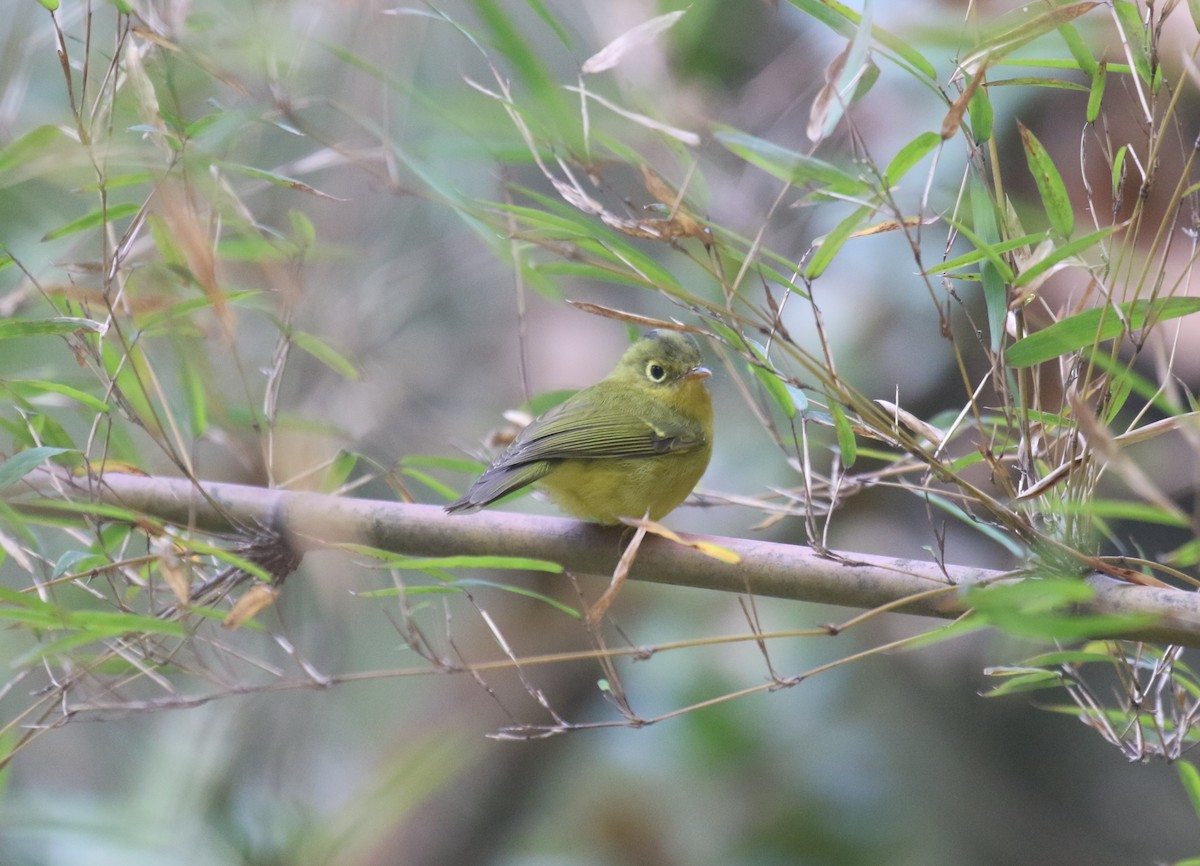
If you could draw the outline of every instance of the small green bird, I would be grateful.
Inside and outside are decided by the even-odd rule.
[[[475,482],[466,495],[445,508],[452,513],[475,511],[520,488],[537,482],[564,511],[579,518],[609,525],[620,523],[620,517],[661,519],[687,497],[705,471],[712,453],[713,413],[709,391],[704,381],[712,372],[703,365],[699,347],[691,335],[657,328],[632,345],[607,377],[578,393],[530,423]]]

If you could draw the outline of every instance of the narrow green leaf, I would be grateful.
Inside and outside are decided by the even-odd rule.
[[[1130,330],[1138,330],[1146,326],[1147,322],[1160,322],[1200,312],[1200,297],[1188,296],[1129,302],[1119,305],[1122,315],[1107,307],[1093,308],[1061,320],[1014,343],[1006,352],[1006,361],[1012,367],[1028,367],[1118,337],[1127,330],[1123,319],[1128,321]]]
[[[850,236],[875,210],[872,206],[864,205],[842,220],[834,229],[822,239],[816,252],[805,268],[805,276],[810,280],[815,280],[824,272],[835,256]]]
[[[1060,174],[1049,154],[1041,143],[1030,130],[1018,121],[1018,126],[1029,170],[1033,176],[1044,208],[1054,230],[1063,238],[1068,238],[1073,233],[1075,217],[1070,197]]]
[[[1098,118],[1105,89],[1108,68],[1107,61],[1103,61],[1098,64],[1097,72],[1092,77],[1086,113],[1087,123],[1094,123]]]
[[[1149,46],[1148,41],[1149,37],[1144,24],[1138,4],[1129,0],[1113,0],[1113,8],[1125,42],[1129,45],[1134,67],[1139,77],[1147,84],[1153,84],[1153,75],[1151,71]]]
[[[0,464],[0,490],[6,489],[23,478],[46,461],[56,456],[73,451],[73,449],[43,446],[22,450]]]
[[[272,184],[307,193],[322,198],[340,202],[349,201],[321,191],[295,178],[255,167],[242,164],[226,162],[218,163],[223,167]]]
[[[1188,6],[1194,25],[1198,32],[1200,32],[1200,0],[1188,0]]]
[[[327,469],[321,482],[321,491],[330,492],[335,490],[343,484],[357,465],[360,455],[342,448],[338,453]]]
[[[1128,145],[1121,145],[1118,150],[1114,159],[1111,173],[1112,189],[1112,195],[1114,203],[1120,201],[1122,196],[1122,188],[1125,175],[1125,162],[1128,150]]]
[[[992,201],[982,181],[972,174],[970,189],[973,225],[977,236],[964,229],[959,228],[986,257],[980,264],[980,275],[988,318],[990,345],[993,351],[999,351],[1003,341],[1005,323],[1007,315],[1007,284],[1011,282],[1013,277],[1011,269],[995,250],[995,244],[999,243],[1000,237]]]
[[[0,339],[7,339],[15,337],[46,335],[61,335],[77,333],[82,331],[101,332],[105,329],[101,323],[90,319],[70,317],[58,317],[42,320],[0,319]]]
[[[852,38],[862,22],[862,15],[853,9],[835,0],[789,0],[792,4],[816,20],[824,24],[848,39]],[[878,25],[871,25],[871,37],[932,82],[937,79],[937,70],[929,61],[906,41]]]
[[[1190,801],[1195,812],[1200,816],[1200,773],[1192,763],[1185,761],[1178,761],[1176,765],[1177,771]]]
[[[100,399],[72,387],[59,383],[40,380],[0,380],[0,386],[22,399],[31,400],[36,400],[38,396],[46,393],[57,394],[80,403],[92,410],[103,413],[108,412],[110,407]]]
[[[355,365],[317,336],[304,331],[293,331],[290,337],[297,346],[349,381],[358,381],[361,375]]]
[[[99,209],[74,220],[47,233],[42,238],[42,242],[60,238],[130,216],[139,212],[143,206],[135,203],[117,203],[109,206],[105,209]]]
[[[847,470],[854,465],[857,459],[857,444],[854,432],[841,404],[830,396],[829,407],[832,414],[843,467]]]
[[[984,62],[993,63],[1041,36],[1060,28],[1094,8],[1103,4],[1099,2],[1080,2],[1056,7],[1029,20],[1018,17],[1016,25],[992,34],[970,51],[960,62],[960,66],[970,74],[974,74]]]
[[[1110,235],[1116,230],[1116,226],[1107,226],[1055,248],[1052,252],[1017,275],[1012,282],[1015,287],[1020,287],[1030,283],[1044,272],[1061,262],[1095,246]]]
[[[1048,237],[1049,233],[1044,231],[1033,234],[1029,234],[1007,241],[991,245],[987,251],[977,248],[967,253],[944,262],[928,270],[927,274],[941,274],[978,263],[988,258],[988,253],[999,255],[1022,247],[1029,248],[1035,247]]]
[[[988,141],[993,136],[994,114],[989,91],[987,85],[981,84],[972,94],[968,104],[968,111],[972,135],[977,144]]]
[[[1058,28],[1058,32],[1070,51],[1079,69],[1094,80],[1098,69],[1102,64],[1097,62],[1088,45],[1080,35],[1073,23],[1066,23]]]
[[[1010,694],[1054,687],[1059,687],[1062,683],[1062,676],[1056,672],[1043,670],[1029,671],[1022,673],[1006,672],[1002,669],[990,668],[984,672],[994,676],[1004,676],[1009,677],[999,685],[982,693],[982,697],[998,697]]]
[[[37,127],[9,144],[0,151],[0,175],[45,154],[50,146],[63,135],[57,127],[46,125]]]
[[[413,557],[365,545],[353,543],[341,543],[333,546],[349,552],[368,556],[381,562],[383,567],[401,570],[415,570],[468,568],[535,571],[549,573],[563,573],[562,565],[551,561],[525,557],[482,555],[456,555],[441,557]]]
[[[316,230],[311,220],[305,213],[291,208],[288,213],[294,239],[301,248],[310,248],[316,243]]]
[[[852,176],[830,163],[794,151],[728,127],[719,127],[714,136],[720,143],[732,152],[774,176],[795,185],[814,184],[828,187],[840,193],[850,195],[867,191],[869,187],[865,181]]]
[[[884,175],[885,182],[889,187],[895,185],[918,163],[941,143],[941,136],[934,132],[928,131],[920,134],[904,146],[893,158],[885,170]]]

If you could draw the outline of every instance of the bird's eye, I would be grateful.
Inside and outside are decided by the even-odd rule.
[[[653,382],[662,382],[666,377],[666,372],[663,366],[656,362],[651,362],[647,365],[646,374]]]

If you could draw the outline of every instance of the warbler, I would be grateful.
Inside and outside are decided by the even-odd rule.
[[[475,511],[529,484],[538,484],[563,511],[582,519],[608,525],[619,523],[621,517],[661,519],[686,499],[708,467],[713,445],[713,409],[706,381],[712,372],[703,365],[699,346],[689,334],[656,328],[631,345],[611,372],[599,382],[580,391],[529,424],[472,485],[467,494],[445,508],[452,513]]]

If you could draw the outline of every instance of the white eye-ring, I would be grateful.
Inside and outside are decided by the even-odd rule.
[[[651,361],[646,368],[646,374],[649,379],[654,382],[659,383],[665,380],[667,374],[665,369],[659,362]]]

